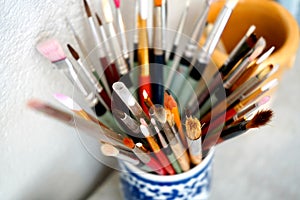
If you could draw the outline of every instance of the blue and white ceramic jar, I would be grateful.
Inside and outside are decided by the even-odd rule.
[[[188,171],[183,173],[169,176],[162,176],[148,173],[143,171],[128,163],[120,162],[120,166],[122,170],[120,174],[121,187],[123,192],[123,196],[125,200],[157,200],[155,199],[164,200],[173,200],[177,199],[184,200],[201,200],[206,199],[209,197],[211,186],[212,164],[214,152],[215,151],[211,150],[204,160],[200,164]]]

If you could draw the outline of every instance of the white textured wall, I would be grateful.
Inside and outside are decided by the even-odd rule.
[[[78,29],[83,34],[83,28],[79,28],[81,24],[82,10],[80,6],[82,2],[78,1],[26,0],[21,1],[15,0],[7,0],[0,3],[0,48],[0,108],[1,112],[0,123],[0,199],[77,199],[83,196],[98,180],[99,175],[104,173],[102,165],[88,154],[81,144],[74,129],[68,127],[61,123],[26,108],[25,104],[28,99],[35,97],[57,104],[51,96],[55,91],[71,95],[73,87],[57,72],[53,70],[53,65],[34,49],[38,39],[53,36],[62,42],[69,42],[65,29],[64,16],[68,15],[74,24],[78,25]]]
[[[72,95],[72,87],[57,71],[53,70],[53,65],[38,53],[35,49],[38,40],[53,36],[63,44],[70,41],[70,35],[66,29],[64,17],[68,16],[86,43],[91,47],[83,17],[82,1],[73,0],[63,1],[41,0],[1,0],[0,5],[0,82],[0,108],[1,112],[0,121],[0,199],[77,199],[85,195],[106,171],[107,169],[87,153],[81,144],[74,129],[70,128],[63,124],[26,108],[26,101],[33,97],[39,98],[58,105],[52,98],[53,92],[58,92]],[[176,22],[180,16],[178,10],[184,6],[184,1],[176,0],[173,6],[177,6],[177,9],[171,8],[169,20]],[[132,1],[124,0],[122,6],[124,10]],[[99,1],[93,1],[94,6],[99,10]],[[191,11],[196,12],[201,8],[192,6]],[[176,26],[174,22],[170,27],[174,30]],[[129,27],[130,22],[126,21]]]

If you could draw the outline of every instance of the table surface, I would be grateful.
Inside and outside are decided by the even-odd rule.
[[[300,98],[300,50],[298,50],[296,61],[294,66],[291,70],[286,72],[281,81],[278,90],[272,100],[271,108],[275,111],[275,116],[270,124],[257,130],[253,130],[244,135],[217,146],[216,148],[214,161],[212,191],[210,199],[213,200],[227,199],[236,200],[251,200],[300,199],[300,173],[298,172],[300,165],[299,152],[300,154],[300,132],[298,128],[298,122],[300,125],[300,106],[298,106]],[[119,185],[118,172],[113,172],[110,176],[88,199],[93,200],[99,199],[106,200],[122,200]]]

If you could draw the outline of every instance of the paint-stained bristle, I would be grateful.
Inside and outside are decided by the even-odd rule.
[[[77,60],[80,58],[79,55],[75,50],[70,44],[67,44],[67,47],[69,50],[74,59]]]
[[[154,6],[158,7],[162,6],[162,0],[154,0]]]
[[[53,39],[50,39],[39,43],[36,47],[39,52],[48,59],[52,62],[55,62],[63,60],[66,58],[66,54],[64,52],[61,46],[57,40]]]
[[[271,110],[265,110],[261,111],[258,111],[254,117],[247,123],[247,126],[246,124],[247,129],[253,128],[257,128],[266,124],[270,121],[273,116],[273,111]]]
[[[116,8],[120,8],[120,0],[114,0],[114,1]]]
[[[102,3],[102,11],[106,22],[109,23],[113,22],[113,19],[112,12],[109,0],[103,0],[101,1]]]
[[[86,0],[82,0],[84,1],[84,5],[87,16],[89,17],[93,16],[91,14],[91,12],[90,8]]]
[[[202,131],[201,133],[201,126],[200,122],[197,118],[187,117],[185,125],[186,125],[186,129],[187,137],[192,140],[194,140],[198,139],[201,135]]]
[[[104,144],[101,146],[101,149],[102,153],[106,156],[117,156],[119,154],[119,150],[113,146],[109,144]]]
[[[131,149],[133,149],[135,145],[132,139],[131,139],[127,137],[123,139],[123,141],[124,145]]]
[[[173,109],[172,108],[177,106],[177,104],[175,100],[167,90],[166,93],[164,95],[164,106],[169,109]]]
[[[72,110],[79,111],[83,109],[70,97],[62,94],[57,93],[53,95],[55,99],[59,101],[62,104],[68,108]]]
[[[96,18],[99,25],[100,26],[102,26],[102,22],[100,18],[96,12],[95,14]]]

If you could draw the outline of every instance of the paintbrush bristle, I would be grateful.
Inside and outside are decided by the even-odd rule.
[[[158,7],[162,6],[162,0],[154,0],[154,6]]]
[[[270,121],[273,116],[273,111],[271,110],[261,110],[263,111],[258,111],[254,117],[247,123],[246,128],[248,129],[253,128],[257,128],[261,126],[266,125],[269,121],[270,123]]]
[[[192,140],[194,140],[198,139],[201,135],[201,124],[199,120],[197,118],[187,117],[185,125],[186,125],[186,133],[188,138]]]
[[[103,144],[101,147],[101,149],[102,153],[106,156],[114,156],[114,157],[118,155],[119,155],[119,150],[113,146],[109,144]]]
[[[120,0],[114,0],[114,1],[116,8],[120,8]]]
[[[139,13],[142,20],[147,20],[148,14],[148,1],[146,0],[139,0]]]
[[[132,149],[136,146],[135,145],[132,139],[131,139],[127,137],[126,136],[123,140],[124,145],[131,149]]]
[[[69,50],[74,59],[77,60],[80,58],[79,55],[75,50],[70,44],[67,44],[67,47]]]
[[[256,64],[260,64],[268,58],[273,52],[275,48],[273,45],[269,50],[259,57],[257,61],[256,60]]]
[[[92,16],[90,8],[86,0],[82,0],[84,1],[84,5],[87,16],[90,17]]]
[[[63,50],[61,46],[57,40],[53,39],[49,39],[49,40],[44,41],[38,44],[37,45],[36,47],[39,52],[48,59],[52,62],[55,62],[60,61],[66,59],[66,55]]]
[[[99,25],[100,26],[102,26],[102,22],[100,18],[96,12],[95,14],[96,18]]]

